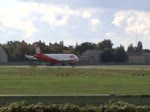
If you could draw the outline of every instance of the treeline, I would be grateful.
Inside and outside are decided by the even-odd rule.
[[[79,56],[84,52],[87,50],[97,50],[101,51],[100,57],[102,62],[125,62],[129,59],[128,58],[127,52],[150,52],[150,50],[146,49],[147,50],[143,50],[142,42],[139,41],[137,45],[138,46],[133,46],[133,44],[130,44],[128,47],[127,51],[125,51],[124,46],[121,45],[115,48],[113,48],[113,44],[110,39],[106,39],[102,41],[97,43],[85,42],[78,45],[78,43],[77,42],[75,46],[69,45],[70,46],[65,46],[63,41],[52,43],[50,41],[48,45],[45,44],[45,42],[39,41],[38,42],[39,46],[40,46],[43,53],[73,53],[78,55]],[[34,43],[31,44],[24,41],[9,41],[6,43],[0,45],[3,47],[6,52],[8,56],[8,61],[11,62],[25,61],[26,59],[24,55],[24,54],[28,54],[33,55],[35,54]]]
[[[0,107],[0,112],[150,112],[150,106],[137,106],[123,102],[121,102],[111,103],[111,102],[103,104],[104,105],[100,105],[94,106],[96,105],[90,105],[80,106],[72,104],[45,104],[41,103],[35,104],[28,104],[27,102],[23,101],[24,102],[13,103],[9,105],[3,106]]]

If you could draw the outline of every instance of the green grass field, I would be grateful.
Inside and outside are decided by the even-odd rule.
[[[90,95],[107,94],[121,94],[125,95],[127,94],[131,95],[136,94],[149,95],[150,93],[150,66],[102,66],[76,67],[74,68],[66,67],[21,67],[1,66],[0,69],[0,95],[87,95],[92,94]]]

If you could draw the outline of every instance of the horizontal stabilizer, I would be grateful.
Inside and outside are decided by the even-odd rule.
[[[35,56],[27,55],[25,53],[25,57],[29,59],[37,60],[37,58],[33,57]]]

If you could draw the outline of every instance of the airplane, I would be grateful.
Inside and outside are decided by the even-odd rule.
[[[43,54],[38,44],[36,43],[35,42],[34,47],[36,51],[36,54],[32,56],[30,55],[26,55],[25,53],[25,57],[32,60],[37,60],[41,61],[48,62],[52,65],[59,63],[62,63],[60,64],[65,65],[67,63],[71,65],[73,67],[74,64],[79,61],[79,58],[74,54]]]

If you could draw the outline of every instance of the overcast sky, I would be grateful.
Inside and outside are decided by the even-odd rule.
[[[135,46],[137,41],[142,41],[144,49],[150,49],[150,0],[0,0],[0,36],[1,40],[0,43],[5,43],[11,40],[17,40],[21,41],[24,40],[27,42],[32,43],[39,40],[43,41],[47,44],[50,42],[54,43],[55,42],[64,41],[65,45],[74,45],[77,43],[79,44],[83,42],[90,42],[97,43],[105,39],[110,39],[114,43],[114,47],[121,45],[125,46],[126,49],[131,42]]]

